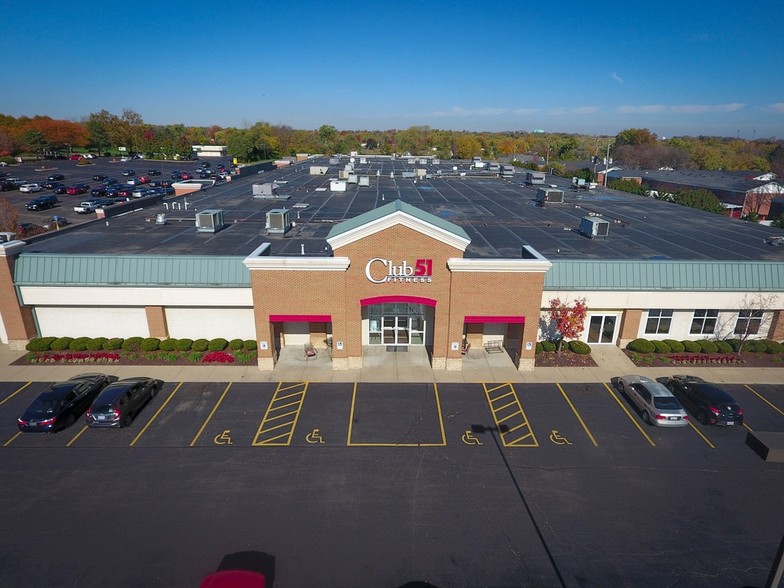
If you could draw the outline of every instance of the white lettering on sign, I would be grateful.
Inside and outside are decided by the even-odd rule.
[[[367,263],[365,271],[367,279],[373,283],[379,284],[391,282],[418,283],[432,283],[432,259],[417,259],[412,267],[405,259],[400,265],[395,265],[392,260],[388,260],[381,258],[373,258]],[[385,272],[382,277],[374,277],[374,273],[379,276],[382,270]]]

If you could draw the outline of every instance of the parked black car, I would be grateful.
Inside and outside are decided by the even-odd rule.
[[[52,174],[47,177],[48,182],[49,181],[61,181],[65,179],[65,176],[62,174]]]
[[[67,186],[61,184],[51,188],[54,194],[66,194],[67,192]]]
[[[20,431],[29,432],[55,432],[66,428],[72,425],[78,417],[82,415],[102,390],[110,383],[116,381],[118,377],[100,373],[84,373],[63,382],[53,384],[38,396],[23,414],[17,419],[17,424]]]
[[[59,201],[56,195],[52,194],[53,195],[47,195],[41,196],[27,203],[26,206],[27,210],[32,211],[46,210],[47,209],[52,208],[57,205]]]
[[[85,417],[87,424],[92,427],[125,427],[129,426],[148,401],[152,399],[163,386],[163,381],[147,377],[134,377],[115,381],[104,389],[86,412]]]
[[[695,416],[700,423],[726,426],[742,425],[744,417],[742,408],[732,396],[719,386],[709,383],[698,377],[686,375],[674,375],[668,381],[666,385],[677,398],[681,401],[685,408]]]
[[[95,181],[102,181],[109,178],[109,177],[103,174],[96,174],[91,178]]]

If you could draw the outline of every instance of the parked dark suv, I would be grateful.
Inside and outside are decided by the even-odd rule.
[[[37,198],[27,203],[26,206],[27,210],[32,211],[37,211],[44,210],[55,207],[59,202],[58,198],[54,195],[45,195]]]
[[[681,402],[701,423],[725,426],[743,425],[743,410],[736,400],[723,389],[714,384],[708,383],[699,377],[686,375],[673,375],[666,384],[670,390]]]

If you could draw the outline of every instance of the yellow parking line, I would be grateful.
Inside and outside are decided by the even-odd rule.
[[[14,440],[20,436],[22,432],[20,431],[19,431],[14,435],[7,441],[2,445],[5,447],[11,444]]]
[[[175,388],[169,396],[151,418],[140,431],[130,444],[131,448],[137,442],[149,427],[163,410],[179,389],[182,386],[183,382],[180,382]]]
[[[0,400],[0,405],[4,404],[4,403],[12,398],[17,394],[19,393],[32,384],[32,381],[29,381],[7,397],[1,401]]]
[[[608,391],[627,415],[632,423],[637,427],[640,432],[648,441],[651,445],[655,447],[656,445],[650,437],[642,428],[637,421],[632,415],[627,408],[621,401],[605,381],[604,385]]]
[[[750,432],[753,432],[753,429],[748,425],[745,422],[741,425],[744,427]]]
[[[585,431],[594,446],[598,446],[597,442],[589,430],[586,424],[576,409],[563,389],[560,384],[556,384],[561,393],[570,407]]]
[[[714,449],[715,447],[695,425],[689,420],[688,422],[690,426],[705,442],[710,448]]]
[[[749,386],[745,384],[745,387],[751,391],[772,408],[784,417],[784,411],[783,411],[768,400]]]
[[[347,446],[351,446],[352,433],[356,400],[357,390],[357,384],[355,381],[353,388],[348,425],[347,442]]]
[[[229,390],[232,385],[231,381],[227,385],[222,394],[215,405],[205,421],[193,439],[189,446],[192,447],[194,446],[200,437],[213,416],[222,402]]]
[[[66,445],[66,447],[70,447],[89,427],[86,424]]]

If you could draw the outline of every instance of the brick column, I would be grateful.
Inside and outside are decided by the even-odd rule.
[[[147,306],[145,309],[150,336],[161,339],[165,339],[169,338],[165,309],[161,306]]]
[[[628,309],[623,312],[617,345],[624,347],[631,341],[638,337],[642,316],[642,309]]]
[[[784,341],[784,311],[778,310],[774,311],[769,331],[767,338],[776,341]]]
[[[23,241],[11,241],[0,244],[0,314],[10,348],[17,350],[23,350],[26,344],[37,335],[34,317],[31,309],[20,304],[14,284],[14,264],[18,255],[26,245]]]

